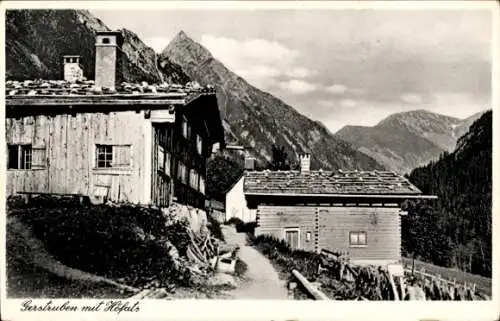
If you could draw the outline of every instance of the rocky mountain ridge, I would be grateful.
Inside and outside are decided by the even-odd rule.
[[[80,55],[85,77],[93,80],[95,71],[95,32],[111,30],[99,19],[86,10],[6,10],[6,78],[13,80],[40,79],[51,79],[55,80],[63,78],[63,55]],[[144,44],[134,32],[126,29],[121,29],[123,43],[119,63],[118,81],[158,83],[164,81],[183,84],[189,81],[189,77],[182,72],[179,67],[164,59],[161,65],[157,63],[157,56],[153,49]]]
[[[311,153],[311,164],[312,168],[334,169],[338,168],[351,169],[382,169],[383,167],[370,157],[356,150],[348,143],[335,137],[322,125],[304,116],[288,105],[270,94],[250,85],[242,78],[225,67],[221,62],[214,58],[208,50],[181,31],[160,54],[160,65],[164,59],[168,59],[180,67],[192,79],[203,85],[210,84],[215,86],[228,140],[251,148],[250,153],[254,155],[260,163],[271,162],[271,149],[273,144],[285,147],[288,155],[296,155],[306,152]]]
[[[481,112],[464,119],[460,119],[439,114],[424,110],[411,111],[393,114],[382,120],[374,126],[345,126],[334,135],[351,143],[360,151],[372,157],[389,169],[403,173],[409,173],[412,169],[426,164],[430,161],[438,158],[444,152],[450,152],[454,150],[457,144],[457,140],[467,131],[470,125],[485,112]]]

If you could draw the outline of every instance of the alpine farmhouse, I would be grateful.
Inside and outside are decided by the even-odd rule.
[[[324,249],[336,252],[348,252],[351,262],[358,264],[386,265],[399,262],[401,258],[401,215],[407,214],[401,210],[403,202],[413,199],[435,199],[435,196],[422,195],[421,191],[403,177],[393,172],[379,171],[310,171],[310,154],[300,155],[300,171],[247,171],[244,176],[243,191],[248,207],[256,210],[257,227],[255,231],[256,236],[266,234],[285,240],[292,248],[318,252]]]
[[[63,57],[65,80],[6,81],[6,136],[8,155],[6,195],[56,194],[89,197],[92,202],[99,203],[106,201],[150,204],[167,208],[172,201],[198,208],[204,208],[205,196],[206,162],[215,144],[224,147],[224,135],[215,93],[212,88],[190,83],[185,86],[166,84],[155,85],[122,83],[117,84],[122,40],[119,32],[101,32],[96,34],[95,81],[88,81],[83,78],[77,55]]]

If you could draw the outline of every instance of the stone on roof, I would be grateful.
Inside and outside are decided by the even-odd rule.
[[[114,89],[108,88],[101,88],[95,87],[93,80],[88,80],[78,81],[74,83],[63,80],[36,80],[14,81],[10,80],[6,82],[6,96],[22,96],[26,95],[35,96],[64,96],[68,95],[72,96],[85,95],[111,95],[115,94],[126,95],[131,95],[146,94],[157,95],[175,93],[214,93],[214,86],[202,86],[196,82],[190,82],[184,85],[164,83],[158,84],[148,84],[147,82],[137,83],[122,82],[121,84],[117,84]]]
[[[382,195],[417,195],[422,193],[418,188],[413,185],[405,178],[393,172],[385,171],[347,171],[343,170],[333,171],[312,171],[308,173],[304,173],[299,171],[253,171],[245,173],[244,186],[244,193],[249,194],[278,195],[283,194],[315,194],[319,195],[326,194],[342,194],[346,195],[353,194]]]

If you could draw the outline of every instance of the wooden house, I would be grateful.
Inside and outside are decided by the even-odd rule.
[[[402,202],[412,199],[433,199],[437,197],[422,195],[420,190],[403,177],[392,172],[380,171],[311,171],[309,167],[310,155],[302,155],[301,160],[301,167],[299,171],[253,171],[245,173],[244,184],[244,192],[249,208],[256,209],[257,222],[256,235],[267,234],[287,241],[293,248],[318,252],[322,249],[349,253],[352,263],[384,265],[397,262],[401,259],[401,215],[406,215],[401,209]]]
[[[106,32],[96,34],[96,81],[6,81],[6,138],[8,154],[6,188],[7,195],[18,194],[56,194],[88,196],[95,202],[109,201],[149,204],[166,207],[174,200],[178,203],[204,209],[206,164],[214,144],[224,146],[224,134],[214,89],[192,84],[184,86],[168,84],[159,85],[115,83],[118,39],[119,33]]]

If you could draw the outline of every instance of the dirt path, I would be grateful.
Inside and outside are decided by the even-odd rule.
[[[278,274],[267,258],[251,246],[246,245],[246,235],[243,233],[237,233],[234,227],[223,225],[222,229],[226,242],[229,244],[239,245],[240,249],[238,255],[240,259],[246,263],[248,267],[245,278],[237,288],[228,292],[229,297],[235,299],[288,299],[288,295],[285,282],[279,279]]]

